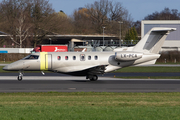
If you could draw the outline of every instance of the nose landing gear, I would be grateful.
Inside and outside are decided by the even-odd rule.
[[[20,70],[18,77],[17,78],[18,81],[22,81],[23,74]]]

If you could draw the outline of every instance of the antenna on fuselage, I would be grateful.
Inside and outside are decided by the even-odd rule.
[[[46,74],[42,71],[41,70],[42,75],[44,75]]]

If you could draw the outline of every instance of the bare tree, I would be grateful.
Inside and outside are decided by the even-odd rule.
[[[151,14],[147,15],[144,19],[145,20],[179,20],[180,18],[180,12],[179,14],[177,9],[174,9],[170,10],[170,9],[165,7],[164,10],[160,11],[162,12],[157,12],[157,11]]]
[[[90,18],[92,22],[92,26],[93,24],[96,28],[96,32],[101,33],[102,33],[102,27],[106,25],[108,21],[108,18],[107,18],[109,11],[109,4],[108,0],[100,0],[100,2],[95,1],[94,4],[90,4],[86,5],[86,7],[88,11],[87,13],[90,15]]]
[[[123,7],[121,3],[119,2],[113,3],[112,1],[110,2],[109,3],[110,8],[109,6],[110,11],[109,16],[110,20],[117,21],[122,21],[123,20],[123,16],[125,15],[127,10],[124,8]]]
[[[9,36],[14,43],[20,46],[20,49],[22,46],[22,42],[26,40],[26,39],[29,34],[29,30],[31,27],[31,25],[29,23],[30,16],[29,13],[30,8],[30,4],[29,0],[4,0],[1,4],[0,6],[0,10],[3,15],[4,19],[4,23],[8,26],[5,29],[6,32],[9,33]]]
[[[64,24],[59,21],[62,18],[58,18],[51,6],[47,0],[3,0],[0,5],[0,18],[2,18],[0,22],[1,26],[0,25],[0,29],[9,34],[10,37],[13,42],[21,47],[22,47],[24,41],[30,39],[28,38],[32,38],[32,43],[35,45],[41,43],[47,34],[54,34],[58,32],[60,25],[58,24]]]
[[[127,9],[124,8],[120,2],[116,2],[110,1],[109,4],[109,10],[110,8],[108,16],[109,20],[108,29],[110,33],[119,35],[120,33],[119,31],[120,29],[119,21],[123,22],[121,29],[121,34],[123,34],[120,36],[125,36],[126,31],[128,31],[128,29],[132,27],[132,24],[133,20]]]
[[[93,28],[92,23],[90,19],[90,15],[86,12],[88,12],[87,8],[79,8],[79,10],[75,10],[73,15],[74,23],[73,21],[74,27],[74,33],[79,34],[92,34],[93,32]]]
[[[141,35],[141,21],[138,21],[134,22],[134,25],[139,36]]]
[[[23,3],[24,1],[21,1],[21,2],[18,7],[19,7],[19,12],[17,12],[18,14],[18,18],[16,20],[16,34],[18,38],[19,36],[19,44],[21,49],[22,47],[22,42],[25,41],[29,34],[29,31],[32,26],[30,23],[31,22],[30,20],[30,16],[29,11],[30,13],[29,9],[30,11],[30,5],[29,1],[27,1],[24,3]],[[13,40],[13,38],[11,35],[11,39]]]
[[[34,36],[33,42],[35,47],[37,43],[38,44],[41,43],[43,39],[44,39],[46,35],[52,33],[51,30],[52,32],[55,26],[56,28],[56,24],[58,23],[53,22],[54,15],[53,17],[54,10],[53,10],[51,5],[47,2],[49,1],[43,0],[33,0],[32,13],[31,12],[32,16],[32,23],[33,27],[32,32]]]
[[[87,4],[84,8],[74,12],[74,20],[75,26],[79,26],[76,28],[80,28],[79,32],[80,31],[82,33],[87,33],[88,30],[88,33],[95,33],[102,34],[103,30],[102,27],[106,27],[105,32],[110,34],[114,34],[118,35],[120,33],[119,30],[120,29],[118,21],[123,21],[123,30],[126,31],[125,28],[127,29],[131,27],[132,21],[131,15],[128,12],[122,5],[120,2],[115,2],[107,0],[98,0],[100,1],[96,1],[92,4]],[[127,26],[128,28],[126,28]]]
[[[53,19],[55,20],[53,20],[56,26],[55,28],[54,26],[54,32],[61,34],[68,34],[73,33],[74,29],[73,24],[71,17],[68,17],[62,10],[56,13],[55,14]]]

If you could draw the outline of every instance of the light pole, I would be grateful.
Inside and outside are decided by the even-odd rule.
[[[111,44],[109,45],[113,46],[113,40],[111,38]]]
[[[104,45],[104,28],[106,27],[103,27],[103,47]]]
[[[121,25],[123,22],[122,21],[118,21],[118,22],[120,25],[120,36],[119,36],[120,38],[119,43],[120,48],[121,46]]]
[[[51,44],[51,38],[49,38],[50,42],[50,46]]]

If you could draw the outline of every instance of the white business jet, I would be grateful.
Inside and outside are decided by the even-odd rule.
[[[22,80],[23,72],[24,71],[47,71],[45,70],[61,73],[77,76],[86,76],[86,79],[91,79],[89,80],[94,81],[98,80],[98,75],[113,71],[125,67],[139,65],[154,64],[156,61],[160,56],[159,52],[167,36],[171,31],[175,31],[177,29],[175,28],[160,28],[156,27],[158,28],[152,28],[134,47],[130,47],[115,49],[114,51],[108,52],[40,52],[31,54],[28,56],[22,59],[12,63],[4,67],[3,70],[12,71],[20,71],[18,77],[16,78],[20,81]]]

